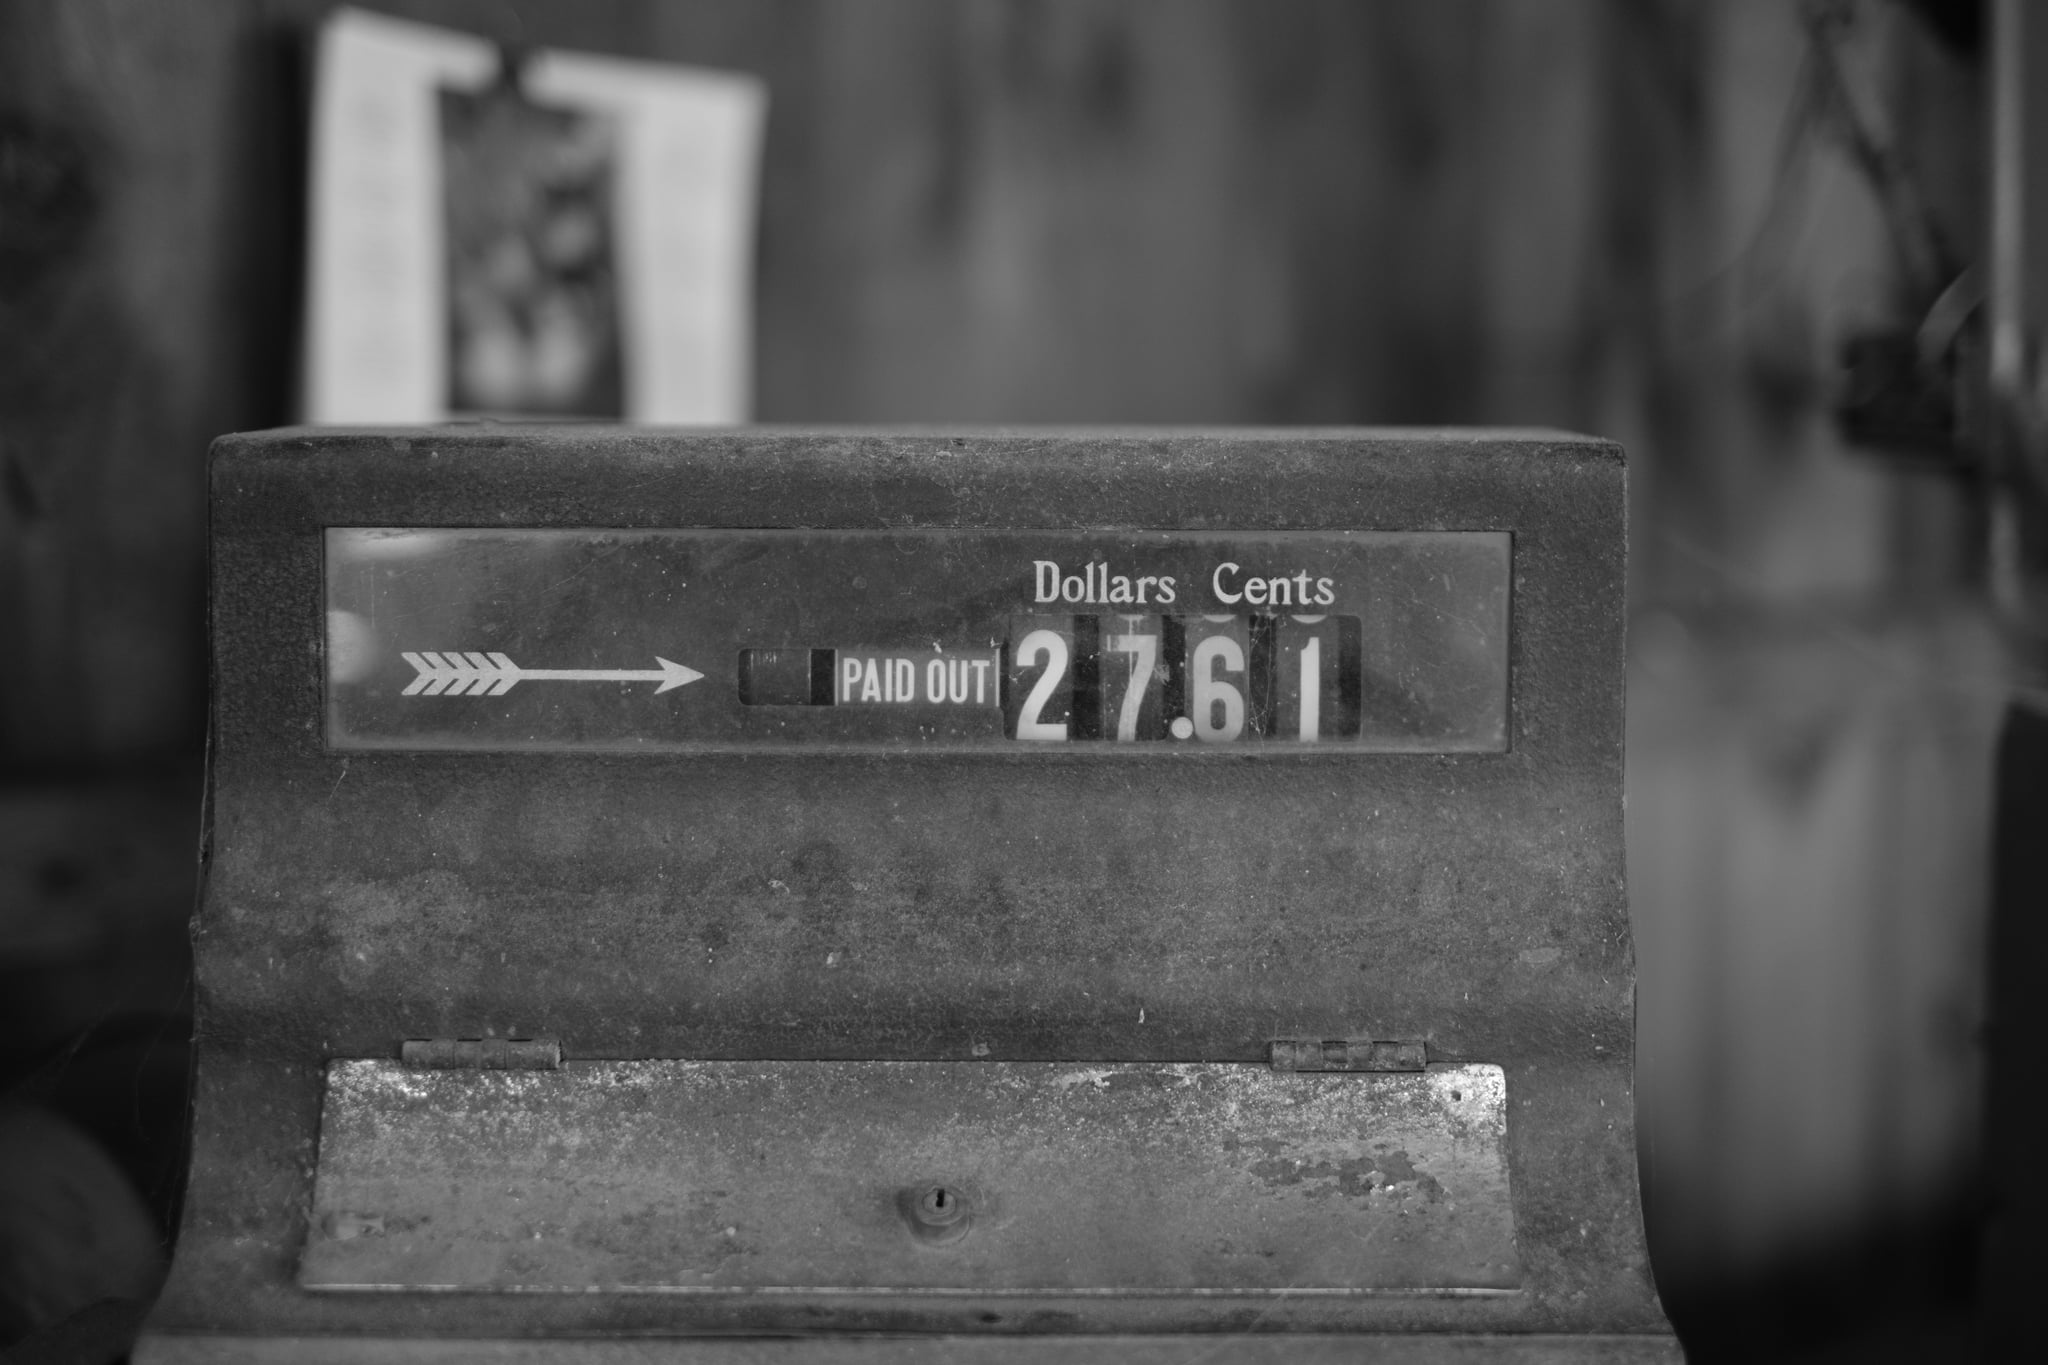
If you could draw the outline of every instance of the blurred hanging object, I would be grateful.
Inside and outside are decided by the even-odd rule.
[[[766,89],[753,77],[558,51],[512,52],[479,37],[342,9],[322,28],[316,69],[302,413],[312,423],[417,423],[464,415],[610,418],[663,423],[735,423],[751,416],[754,221]]]
[[[1654,383],[1631,481],[1645,474],[1631,551],[1646,570],[1631,631],[1630,874],[1642,984],[1637,1078],[1658,1282],[1693,1360],[1785,1359],[1798,1343],[1857,1342],[1842,1359],[1948,1359],[1967,1332],[1981,1137],[1981,1009],[1990,755],[2004,686],[1999,644],[1977,603],[1978,530],[1964,482],[1852,454],[1829,384],[1840,338],[1901,324],[1908,350],[1974,228],[1979,191],[1968,159],[1982,116],[1975,75],[1895,3],[1862,3],[1831,53],[1859,108],[1881,100],[1892,163],[1915,171],[1915,200],[1940,224],[1918,235],[1928,286],[1914,282],[1800,6],[1757,3],[1659,10],[1698,20],[1658,30],[1627,5],[1632,70],[1656,71],[1655,95],[1618,103],[1610,122],[1651,140],[1640,159],[1670,180],[1622,179],[1648,202],[1676,205],[1655,227],[1645,258],[1674,262],[1663,279],[1704,281],[1643,325]]]
[[[1837,119],[1847,147],[1877,194],[1899,255],[1905,284],[1916,297],[1929,297],[1954,278],[1958,271],[1941,229],[1923,192],[1899,154],[1898,143],[1878,102],[1866,98],[1850,77],[1837,46],[1839,32],[1853,20],[1854,0],[1806,0],[1804,15],[1814,58],[1811,69]]]
[[[1812,57],[1810,72],[1841,143],[1875,197],[1894,246],[1898,264],[1898,305],[1918,322],[1864,329],[1842,339],[1844,383],[1834,409],[1845,438],[1860,448],[1934,461],[1959,472],[1973,472],[1981,462],[1982,351],[1977,313],[1985,298],[1984,272],[1960,264],[1881,104],[1863,91],[1841,52],[1842,37],[1855,20],[1855,0],[1807,0],[1802,10]]]

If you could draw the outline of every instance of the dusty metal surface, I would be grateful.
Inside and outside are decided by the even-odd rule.
[[[426,1069],[551,1070],[561,1067],[562,1057],[559,1041],[551,1039],[482,1038],[478,1039],[407,1039],[400,1046],[400,1060],[407,1068]]]
[[[416,1072],[386,1061],[340,1061],[329,1067],[313,1207],[299,1282],[314,1288],[722,1291],[796,1289],[1249,1293],[1399,1290],[1511,1291],[1519,1284],[1505,1156],[1505,1084],[1498,1067],[1456,1066],[1413,1075],[1294,1076],[1247,1064],[1066,1065],[1049,1063],[645,1062],[571,1063],[561,1072]]]
[[[1625,467],[1613,444],[1554,432],[682,432],[485,426],[425,431],[293,431],[224,439],[213,460],[214,719],[211,854],[195,936],[200,1036],[192,1181],[178,1257],[155,1321],[167,1331],[456,1337],[730,1332],[1661,1331],[1641,1234],[1632,1127],[1632,968],[1620,841]],[[1144,1296],[324,1293],[298,1285],[328,1060],[395,1056],[402,1039],[553,1036],[573,1058],[1266,1063],[1275,1038],[1422,1041],[1433,1058],[1501,1065],[1510,1095],[1506,1147],[1524,1292],[1497,1296]],[[1104,762],[1054,753],[731,753],[718,755],[336,752],[322,742],[324,531],[347,526],[1059,531],[1505,531],[1513,536],[1508,750],[1488,753],[1151,756]]]
[[[246,1338],[158,1335],[144,1338],[133,1355],[134,1365],[550,1365],[565,1361],[580,1365],[880,1365],[1199,1365],[1226,1360],[1235,1365],[1678,1365],[1684,1358],[1675,1338],[1649,1335],[1485,1336],[1446,1333],[1403,1337],[1239,1337],[1221,1349],[1214,1337],[876,1337],[817,1339],[429,1340],[385,1338]]]
[[[1276,1039],[1271,1043],[1270,1062],[1275,1071],[1359,1071],[1364,1072],[1423,1071],[1427,1064],[1427,1046],[1420,1041],[1349,1039]]]

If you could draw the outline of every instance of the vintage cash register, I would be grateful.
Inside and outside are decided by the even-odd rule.
[[[1676,1360],[1645,1256],[1632,1125],[1633,974],[1622,852],[1625,460],[1613,443],[1557,433],[1446,431],[675,431],[488,424],[402,431],[293,430],[223,438],[211,459],[213,714],[205,889],[194,927],[198,1030],[191,1178],[173,1272],[137,1357],[145,1361],[1168,1360],[1219,1349],[1263,1359]]]

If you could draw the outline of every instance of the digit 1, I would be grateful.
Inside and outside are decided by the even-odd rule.
[[[1275,651],[1278,704],[1275,720],[1276,736],[1299,742],[1355,737],[1358,726],[1358,625],[1356,617],[1328,615],[1300,615],[1282,618],[1278,624],[1278,644]]]

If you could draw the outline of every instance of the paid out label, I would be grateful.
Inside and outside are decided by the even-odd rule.
[[[993,707],[998,704],[999,655],[992,650],[969,654],[936,651],[903,653],[835,650],[834,674],[836,679],[835,705],[916,704]]]

